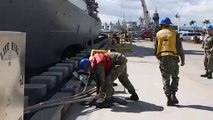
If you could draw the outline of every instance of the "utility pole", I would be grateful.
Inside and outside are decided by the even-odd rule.
[[[174,16],[178,19],[178,34],[180,31],[180,15],[178,13]]]
[[[122,6],[121,4],[122,10],[122,16],[123,20],[122,25],[122,30],[126,30],[126,22],[125,17],[124,4],[124,0],[122,0]]]

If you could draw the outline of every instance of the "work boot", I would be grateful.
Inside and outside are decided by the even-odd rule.
[[[171,95],[167,95],[167,106],[174,106],[175,105],[171,98]]]
[[[172,100],[174,104],[178,104],[179,102],[176,96],[176,93],[175,92],[171,94],[171,100]]]
[[[106,99],[102,102],[100,103],[96,103],[96,108],[110,108],[113,104],[113,99],[112,98],[110,99]]]
[[[212,72],[208,72],[207,80],[208,79],[212,79]]]
[[[139,100],[139,98],[136,92],[132,93],[132,95],[130,96],[130,100],[137,101]]]
[[[205,74],[202,74],[199,76],[203,77],[207,77],[208,76],[208,72],[207,69]]]

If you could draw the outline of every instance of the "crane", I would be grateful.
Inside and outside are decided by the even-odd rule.
[[[143,10],[145,23],[145,26],[149,26],[151,22],[148,10],[146,5],[145,0],[141,0],[141,2]]]

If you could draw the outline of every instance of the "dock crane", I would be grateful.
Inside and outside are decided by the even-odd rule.
[[[143,10],[145,23],[145,26],[149,26],[151,22],[148,10],[146,5],[145,0],[141,0],[141,2]]]

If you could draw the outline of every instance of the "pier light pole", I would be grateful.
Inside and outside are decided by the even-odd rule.
[[[174,16],[177,18],[178,22],[178,34],[180,31],[180,15],[178,13]]]

